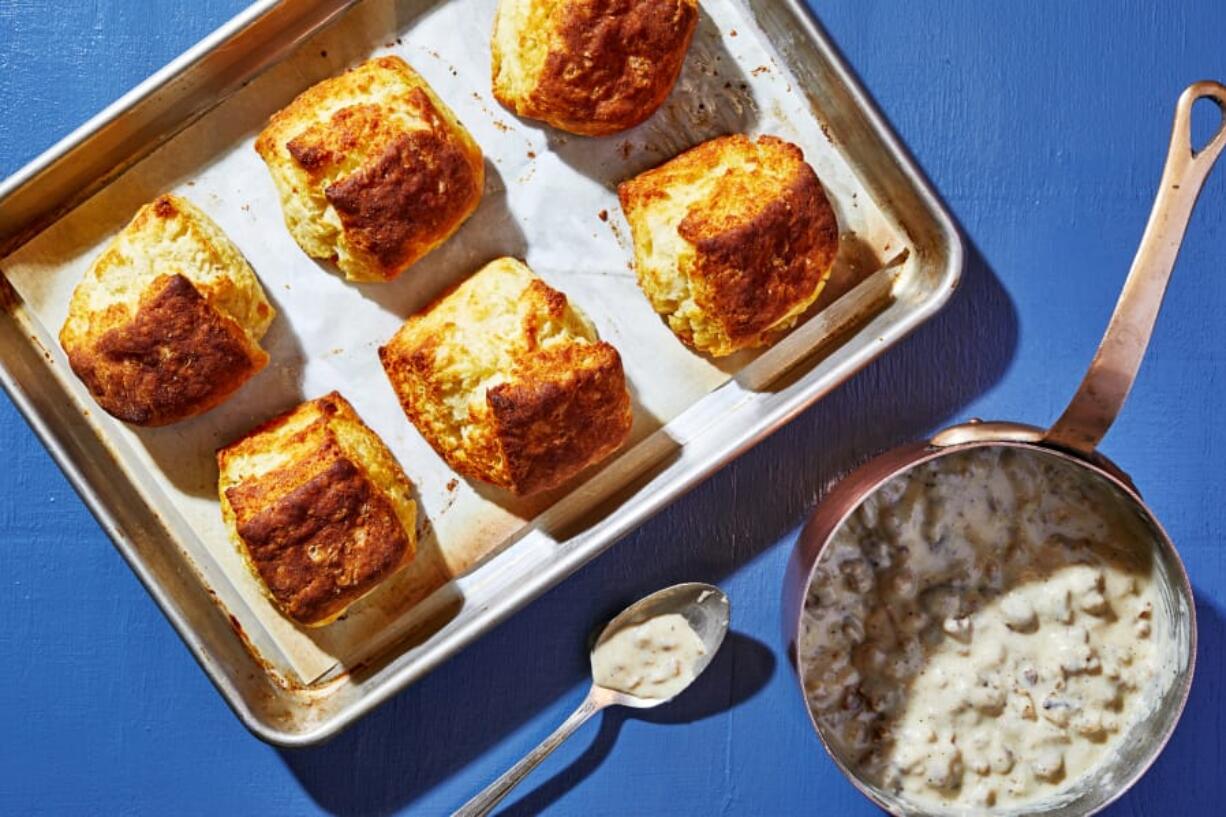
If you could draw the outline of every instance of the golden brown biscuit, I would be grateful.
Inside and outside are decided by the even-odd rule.
[[[698,0],[499,0],[492,39],[493,93],[500,103],[521,116],[542,120],[560,129],[582,135],[604,135],[627,129],[645,121],[668,97],[680,73],[698,18]]]
[[[275,314],[252,270],[237,248],[208,216],[183,198],[165,194],[143,208],[95,260],[73,292],[59,339],[72,369],[104,410],[121,420],[137,425],[159,426],[204,412],[220,403],[269,362],[259,343]]]
[[[620,357],[610,344],[600,341],[587,319],[522,263],[504,257],[490,263],[441,300],[408,320],[379,354],[407,417],[449,465],[460,473],[526,495],[553,487],[618,449],[630,431],[632,413]]]
[[[754,141],[741,134],[712,139],[619,186],[619,199],[631,227],[638,281],[656,311],[665,316],[672,330],[688,345],[714,356],[724,356],[741,349],[763,345],[793,325],[818,296],[831,271],[838,247],[838,224],[820,182],[797,146],[768,135]]]
[[[272,600],[285,615],[304,626],[317,627],[331,622],[362,597],[414,559],[416,547],[416,507],[408,478],[380,438],[368,428],[341,394],[333,392],[267,422],[218,452],[221,511],[234,542]]]
[[[280,195],[286,224],[297,243],[312,257],[333,260],[351,281],[385,281],[394,278],[452,235],[479,205],[484,181],[483,153],[451,111],[416,72],[399,57],[379,57],[311,87],[271,119],[254,146],[268,166]]]

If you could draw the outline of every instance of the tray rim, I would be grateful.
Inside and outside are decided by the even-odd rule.
[[[529,580],[515,597],[491,606],[448,637],[448,643],[407,666],[401,666],[346,708],[304,730],[286,730],[259,717],[244,694],[218,666],[217,658],[188,621],[179,604],[144,561],[109,503],[93,488],[59,433],[24,389],[6,360],[0,360],[0,385],[169,622],[232,711],[255,736],[273,745],[288,748],[312,746],[329,740],[530,603],[713,474],[788,422],[883,354],[943,308],[961,282],[965,252],[962,235],[943,202],[823,28],[807,0],[775,0],[788,9],[801,27],[796,36],[816,47],[912,190],[935,231],[944,254],[938,282],[916,308],[861,354],[826,387],[799,391],[782,401],[742,433],[725,438],[717,452],[637,506],[633,514],[612,515],[582,535],[598,543],[569,549],[545,571]],[[112,124],[120,120],[244,32],[296,3],[277,0],[257,0],[0,182],[0,205],[23,193]],[[127,162],[48,211],[31,217],[17,230],[14,217],[0,215],[0,258],[4,257],[128,169]],[[292,50],[300,39],[313,35],[363,0],[334,0],[284,51]],[[0,300],[9,319],[16,320],[7,281],[0,272]],[[187,127],[212,106],[206,104],[183,118],[159,143]],[[246,75],[244,82],[285,57],[280,52]],[[131,163],[137,162],[157,146],[156,142]],[[233,92],[232,88],[219,96],[217,103]]]

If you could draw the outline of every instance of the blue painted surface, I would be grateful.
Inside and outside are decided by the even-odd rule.
[[[252,739],[230,713],[15,411],[0,400],[0,531],[0,650],[5,732],[0,751],[0,813],[247,814],[446,814],[532,746],[580,701],[586,664],[580,648],[588,631],[623,603],[666,583],[690,579],[717,580],[733,597],[735,635],[708,674],[676,705],[646,716],[609,716],[579,733],[511,798],[507,814],[874,814],[825,757],[807,726],[780,648],[779,580],[795,534],[820,486],[868,454],[970,415],[1048,422],[1071,394],[1100,336],[1143,226],[1158,176],[1175,97],[1193,79],[1226,77],[1226,7],[1219,0],[986,3],[979,0],[823,0],[816,11],[949,204],[969,238],[965,285],[942,315],[867,371],[504,626],[325,748],[281,753]],[[1198,593],[1201,634],[1198,676],[1187,712],[1166,754],[1112,815],[1220,814],[1226,798],[1223,682],[1226,677],[1225,425],[1220,416],[1226,381],[1226,170],[1207,185],[1139,383],[1105,450],[1133,475],[1182,550]],[[91,0],[1,0],[0,5],[0,175],[8,174],[242,7],[242,0]]]

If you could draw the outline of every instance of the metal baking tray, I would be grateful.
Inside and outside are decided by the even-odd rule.
[[[721,466],[769,434],[905,336],[945,304],[961,276],[962,245],[951,220],[801,1],[708,0],[679,88],[658,115],[624,137],[582,141],[515,119],[489,99],[488,51],[473,42],[473,19],[491,19],[494,0],[260,0],[0,185],[0,377],[6,390],[239,718],[260,738],[281,746],[311,745],[331,737],[564,578]],[[529,261],[550,281],[573,296],[623,353],[640,408],[649,403],[657,422],[637,424],[633,443],[613,461],[534,505],[503,502],[454,479],[441,486],[423,444],[378,391],[359,351],[321,351],[310,337],[278,369],[286,382],[310,381],[317,356],[349,355],[332,369],[363,402],[357,408],[391,444],[417,486],[442,557],[441,579],[385,592],[316,644],[253,601],[250,575],[230,569],[206,486],[213,467],[205,443],[222,443],[271,414],[259,397],[280,380],[253,381],[234,400],[158,442],[102,415],[72,376],[55,341],[57,304],[105,238],[122,226],[138,203],[172,187],[194,198],[235,237],[291,323],[305,311],[289,282],[322,288],[306,299],[362,297],[379,304],[380,321],[397,320],[492,255],[533,253],[532,243],[562,231],[529,226],[522,212],[538,213],[561,194],[544,184],[574,183],[584,205],[610,202],[598,213],[566,214],[574,238]],[[308,85],[368,55],[389,52],[403,53],[451,103],[486,150],[504,223],[520,219],[522,247],[474,246],[490,225],[461,231],[420,274],[415,267],[389,290],[352,288],[305,259],[290,242],[249,141],[267,116]],[[790,334],[768,350],[719,362],[688,355],[666,332],[638,296],[605,297],[605,291],[634,293],[628,249],[612,189],[617,181],[667,158],[701,138],[744,127],[750,119],[802,144],[829,189],[844,230],[835,276],[819,303]],[[606,270],[569,270],[602,253],[618,262]],[[386,326],[358,344],[370,348],[386,340]],[[682,382],[688,389],[653,388],[653,380]],[[521,159],[502,149],[517,137]],[[462,14],[467,26],[451,25],[447,14]]]

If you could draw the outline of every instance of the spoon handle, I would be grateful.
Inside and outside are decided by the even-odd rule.
[[[489,814],[498,803],[525,777],[593,715],[607,705],[606,701],[599,700],[592,690],[578,708],[556,730],[513,766],[458,810],[452,817],[478,817]]]

